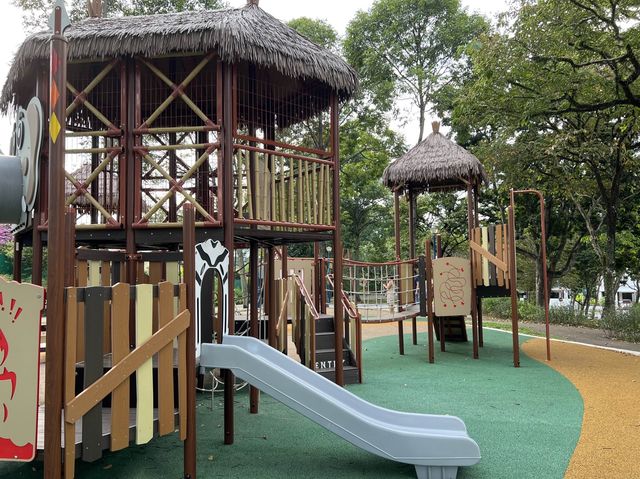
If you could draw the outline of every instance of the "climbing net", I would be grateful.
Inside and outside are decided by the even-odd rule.
[[[380,263],[362,262],[351,260],[344,260],[343,273],[343,290],[350,302],[357,310],[361,316],[362,321],[390,321],[416,313],[419,303],[417,260],[409,260]],[[333,290],[332,281],[327,281],[327,297],[329,303],[333,301]]]

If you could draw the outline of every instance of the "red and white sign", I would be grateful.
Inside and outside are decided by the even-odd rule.
[[[36,453],[40,358],[40,328],[42,311],[44,307],[45,295],[44,288],[26,283],[8,282],[0,277],[0,460],[31,462]]]

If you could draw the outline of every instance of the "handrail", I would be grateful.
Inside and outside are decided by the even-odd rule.
[[[357,309],[350,300],[347,294],[342,289],[341,293],[342,293],[341,301],[349,317],[356,319],[359,315]],[[333,280],[333,274],[327,274],[326,276],[328,281],[335,290],[335,286]]]
[[[344,258],[343,261],[343,265],[363,266],[373,266],[371,267],[380,266],[389,266],[405,264],[417,264],[418,260],[417,258],[413,259],[402,260],[398,260],[385,262],[368,262],[360,261]],[[327,258],[328,263],[334,260],[331,258]]]
[[[295,283],[297,284],[298,288],[306,303],[312,317],[317,321],[320,317],[320,316],[314,304],[310,294],[306,288],[302,279],[298,274],[292,273],[290,276],[294,278]]]

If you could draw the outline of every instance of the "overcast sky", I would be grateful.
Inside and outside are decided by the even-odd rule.
[[[342,35],[349,21],[358,10],[367,10],[374,0],[332,0],[312,1],[290,0],[261,0],[260,6],[277,18],[285,21],[302,16],[326,20]],[[12,5],[12,0],[0,0],[0,37],[2,41],[0,48],[0,84],[4,85],[10,64],[17,49],[26,36],[22,29],[22,20],[21,11]],[[462,4],[471,12],[483,14],[489,18],[506,9],[507,0],[462,0]],[[0,149],[7,155],[12,118],[0,117]],[[417,140],[417,129],[415,121],[409,121],[405,123],[398,123],[393,126],[403,133],[411,145]],[[239,7],[245,4],[247,0],[227,0],[232,7]]]

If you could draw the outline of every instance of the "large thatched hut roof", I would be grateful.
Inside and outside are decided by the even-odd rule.
[[[420,192],[437,191],[451,191],[466,189],[467,181],[476,184],[488,181],[485,171],[479,160],[472,154],[439,132],[439,123],[434,122],[432,133],[406,153],[388,166],[383,173],[383,183],[388,187],[395,190]]]
[[[219,10],[156,15],[108,18],[89,18],[73,24],[65,31],[69,42],[69,61],[90,60],[141,55],[150,57],[170,54],[215,51],[227,62],[248,62],[266,68],[272,68],[286,76],[299,79],[319,81],[338,93],[341,99],[345,99],[354,93],[358,83],[355,71],[340,57],[315,44],[264,11],[253,2],[249,2],[245,7]],[[17,95],[16,101],[20,104],[21,84],[27,79],[33,78],[39,64],[48,59],[50,32],[39,32],[27,38],[17,52],[0,97],[0,109],[5,111]]]

